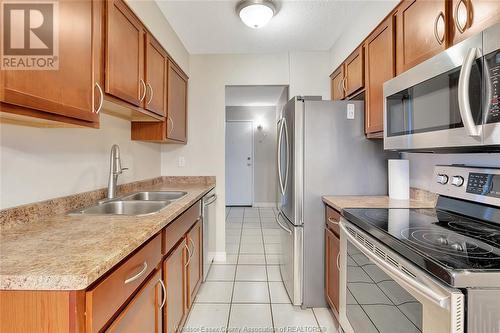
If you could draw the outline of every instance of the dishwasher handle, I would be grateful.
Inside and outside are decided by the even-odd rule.
[[[217,195],[216,194],[212,194],[214,195],[209,196],[204,203],[204,206],[208,206],[214,203],[217,199]]]

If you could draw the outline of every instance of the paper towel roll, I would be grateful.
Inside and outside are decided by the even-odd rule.
[[[399,160],[391,159],[388,161],[389,185],[389,197],[393,199],[405,200],[409,200],[409,161],[400,159]]]

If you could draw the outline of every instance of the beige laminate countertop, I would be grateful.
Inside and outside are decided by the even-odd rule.
[[[408,200],[398,200],[392,199],[387,196],[323,196],[323,202],[340,212],[347,208],[435,208],[435,201],[427,200],[416,200],[412,199]]]
[[[156,214],[141,217],[129,216],[79,216],[57,215],[10,228],[3,228],[0,232],[0,290],[80,290],[85,289],[172,221],[216,185],[200,184],[157,184],[142,190],[178,190],[187,191],[187,195],[171,204]]]

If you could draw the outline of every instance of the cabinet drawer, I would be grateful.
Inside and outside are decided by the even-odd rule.
[[[188,231],[194,223],[200,219],[201,211],[201,207],[200,200],[190,208],[167,226],[164,233],[164,247],[163,254],[167,254],[174,246]]]
[[[144,281],[153,270],[157,267],[161,260],[161,236],[159,235],[150,241],[136,253],[117,268],[107,277],[92,289],[86,292],[86,323],[86,332],[91,333],[98,332]]]
[[[339,212],[328,206],[326,206],[326,224],[328,228],[338,235],[340,235],[340,231],[339,224],[341,215]]]

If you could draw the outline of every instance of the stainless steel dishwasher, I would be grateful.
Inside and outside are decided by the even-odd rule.
[[[216,207],[215,203],[217,199],[217,196],[214,189],[213,189],[205,195],[202,200],[203,204],[203,211],[202,215],[203,219],[203,281],[205,281],[214,258],[215,252],[215,225],[214,227],[216,212],[215,213]]]

